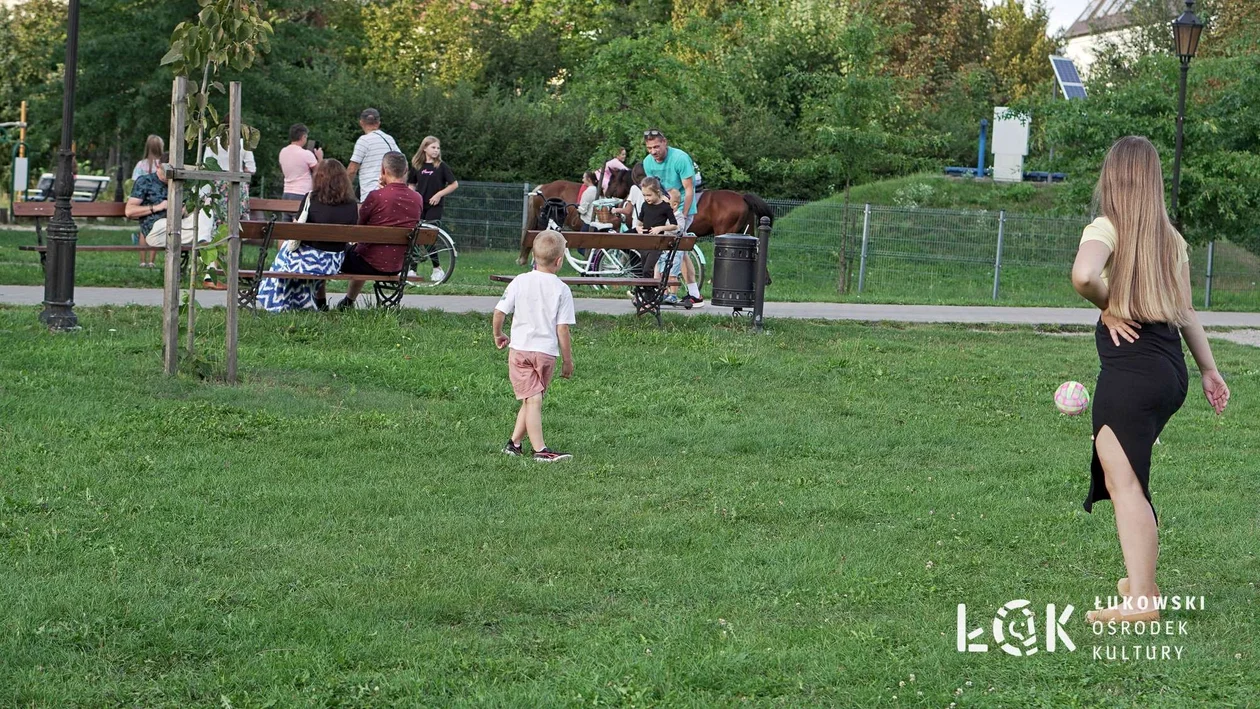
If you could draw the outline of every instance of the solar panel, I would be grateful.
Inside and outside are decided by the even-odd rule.
[[[1086,91],[1080,76],[1072,60],[1064,57],[1051,55],[1050,60],[1059,84],[1065,99],[1086,99]]]

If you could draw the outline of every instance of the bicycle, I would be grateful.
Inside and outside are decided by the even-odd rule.
[[[438,232],[436,240],[432,246],[416,248],[424,251],[416,254],[416,264],[422,268],[424,263],[430,263],[433,268],[431,275],[441,271],[440,279],[428,278],[423,281],[411,281],[410,285],[417,287],[432,287],[444,284],[450,280],[454,272],[458,255],[457,248],[453,239],[439,223],[421,222],[423,228],[434,229]]]

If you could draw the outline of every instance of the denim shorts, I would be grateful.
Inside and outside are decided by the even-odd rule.
[[[682,272],[682,266],[684,254],[677,252],[674,255],[673,264],[668,263],[670,254],[666,251],[661,253],[657,261],[656,267],[656,271],[664,273],[668,267],[670,276],[679,277]]]

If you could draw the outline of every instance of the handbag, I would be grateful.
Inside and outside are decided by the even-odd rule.
[[[304,197],[298,216],[293,220],[297,223],[306,223],[311,205],[311,199],[309,194]],[[281,246],[281,250],[287,252],[292,252],[297,250],[300,246],[300,242],[296,240],[286,240]]]

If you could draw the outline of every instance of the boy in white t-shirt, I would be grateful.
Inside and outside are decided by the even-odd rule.
[[[559,232],[548,230],[539,234],[533,244],[536,270],[518,275],[508,286],[493,315],[494,343],[499,350],[509,345],[509,377],[517,399],[522,401],[512,436],[503,450],[506,455],[519,456],[523,454],[522,441],[528,434],[536,461],[553,462],[573,458],[570,454],[557,452],[546,447],[542,432],[542,398],[554,374],[557,355],[563,358],[561,377],[570,378],[574,370],[569,326],[575,324],[572,290],[555,275],[563,263],[566,241]],[[506,314],[514,314],[510,339],[502,333]]]

